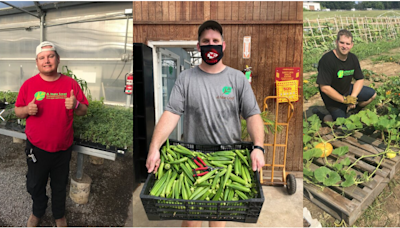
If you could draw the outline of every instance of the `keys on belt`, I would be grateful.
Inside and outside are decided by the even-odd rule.
[[[33,148],[31,148],[30,151],[31,152],[27,155],[30,159],[31,157],[32,162],[35,163],[37,162],[37,160],[35,156],[32,152],[33,152]]]

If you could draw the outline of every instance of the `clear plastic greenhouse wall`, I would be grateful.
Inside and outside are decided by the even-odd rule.
[[[125,77],[132,69],[132,15],[125,14],[125,9],[132,9],[132,2],[107,2],[89,3],[55,8],[46,10],[45,23],[43,31],[44,39],[53,42],[57,47],[61,60],[58,71],[63,72],[62,66],[66,66],[79,78],[86,80],[93,99],[99,100],[103,96],[106,104],[122,106],[126,104],[127,96],[124,92]],[[35,49],[40,42],[41,32],[39,19],[24,12],[14,14],[0,15],[0,91],[9,91],[18,92],[23,82],[38,73],[35,60]],[[125,53],[130,57],[124,61],[122,59]],[[130,104],[133,105],[133,99],[130,99]]]

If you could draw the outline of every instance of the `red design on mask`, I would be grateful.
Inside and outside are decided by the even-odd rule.
[[[209,61],[207,62],[212,63],[214,63],[218,61],[217,57],[219,56],[219,55],[216,50],[210,50],[206,55]]]

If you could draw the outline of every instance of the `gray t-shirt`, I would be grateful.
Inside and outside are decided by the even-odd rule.
[[[240,114],[245,119],[260,112],[257,102],[249,82],[243,73],[227,66],[222,72],[215,74],[206,73],[198,67],[183,71],[179,76],[172,90],[169,103],[164,109],[178,115],[184,115],[184,141],[189,143],[206,144],[228,144],[241,142],[241,131]]]

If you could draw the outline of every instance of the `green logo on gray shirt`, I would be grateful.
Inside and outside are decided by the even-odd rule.
[[[228,95],[231,93],[232,89],[232,87],[226,86],[222,89],[223,94]]]

